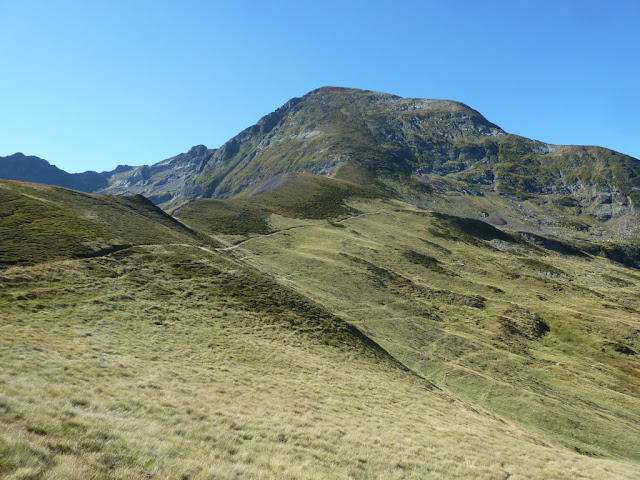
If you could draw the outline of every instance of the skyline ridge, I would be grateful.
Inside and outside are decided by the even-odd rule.
[[[306,98],[310,95],[323,90],[336,90],[358,92],[369,92],[386,96],[397,97],[398,99],[407,100],[441,102],[450,102],[472,110],[477,113],[488,122],[504,132],[522,137],[529,138],[519,132],[513,132],[503,129],[500,125],[490,121],[483,113],[473,107],[463,102],[451,99],[412,97],[406,97],[381,91],[333,85],[328,85],[316,88],[299,97],[293,97],[271,112],[262,116],[256,123],[261,121],[270,115],[286,107],[292,102],[299,101]],[[35,157],[47,161],[49,164],[58,168],[69,174],[79,174],[91,172],[104,173],[111,172],[117,170],[121,167],[137,167],[147,165],[153,165],[172,158],[178,155],[189,153],[192,149],[202,146],[210,150],[217,150],[226,144],[228,141],[251,127],[251,125],[239,131],[236,135],[224,141],[218,146],[212,147],[203,142],[197,143],[178,153],[173,152],[171,155],[155,161],[151,163],[139,163],[135,164],[119,163],[114,167],[106,170],[88,164],[86,170],[70,171],[63,168],[49,159],[46,154],[35,152],[27,152],[19,150],[5,155],[0,155],[0,158],[8,158],[18,154],[28,157]],[[562,143],[553,143],[542,140],[544,139],[530,138],[532,139],[551,146],[573,146],[596,147],[604,148],[611,151],[629,156],[637,160],[640,156],[637,157],[630,153],[605,146],[591,143],[584,144]]]
[[[598,145],[639,157],[640,106],[639,67],[633,60],[640,46],[640,34],[634,22],[640,15],[640,3],[622,0],[614,6],[593,2],[539,2],[535,8],[491,0],[480,4],[466,0],[455,5],[439,0],[424,2],[401,0],[392,7],[376,0],[365,9],[332,1],[319,5],[292,5],[282,0],[266,5],[185,3],[174,7],[163,3],[133,7],[121,0],[98,6],[74,0],[55,6],[41,0],[10,1],[0,2],[0,44],[8,46],[2,53],[3,69],[12,73],[0,79],[1,131],[0,156],[20,151],[42,155],[68,172],[80,172],[88,160],[99,170],[110,170],[118,164],[148,164],[199,143],[215,147],[284,102],[322,85],[338,85],[393,93],[405,97],[450,99],[472,105],[491,119],[499,119],[503,129],[553,144]]]

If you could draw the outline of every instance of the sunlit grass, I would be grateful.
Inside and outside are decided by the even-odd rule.
[[[7,269],[1,273],[0,378],[0,477],[15,479],[167,478],[171,479],[264,478],[278,479],[385,478],[633,478],[636,465],[582,457],[460,400],[407,371],[373,345],[368,345],[334,319],[294,295],[285,308],[269,307],[268,290],[245,283],[241,297],[220,282],[254,278],[246,269],[195,247],[179,247],[140,247],[99,259],[78,260]]]
[[[192,231],[141,199],[92,196],[52,187],[4,183],[1,217],[5,263],[50,262],[2,268],[0,277],[0,477],[13,479],[164,478],[187,479],[244,478],[300,479],[311,478],[633,478],[637,473],[640,400],[637,329],[640,318],[636,271],[555,240],[514,235],[475,221],[426,212],[404,203],[371,199],[343,204],[348,196],[367,192],[346,183],[334,190],[331,181],[303,176],[281,192],[243,199],[260,228],[243,229],[233,210],[219,222],[220,209],[193,209],[187,223],[217,236],[220,244]],[[94,255],[84,260],[55,259]]]
[[[593,456],[639,459],[640,415],[640,391],[637,331],[640,320],[638,308],[638,276],[635,271],[602,258],[581,254],[563,254],[517,237],[482,231],[473,237],[475,224],[460,224],[401,203],[369,200],[349,204],[361,214],[340,221],[340,229],[330,223],[305,225],[263,237],[257,237],[240,244],[234,251],[240,257],[325,306],[335,314],[358,326],[404,364],[449,391],[576,451]],[[480,298],[479,304],[469,298]]]

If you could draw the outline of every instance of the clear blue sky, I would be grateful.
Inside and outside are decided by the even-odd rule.
[[[40,156],[68,171],[107,170],[119,164],[150,164],[188,150],[192,145],[204,144],[213,149],[291,98],[325,85],[363,88],[413,97],[454,99],[466,103],[509,132],[552,143],[602,145],[640,158],[640,0],[444,1],[271,1],[0,0],[0,156],[20,152]]]

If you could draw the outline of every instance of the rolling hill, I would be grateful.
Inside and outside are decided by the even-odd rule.
[[[186,227],[165,213],[140,194],[127,197],[89,194],[59,187],[30,183],[0,180],[0,235],[2,239],[2,248],[0,254],[0,265],[23,265],[58,259],[100,256],[110,252],[140,244],[211,242]]]

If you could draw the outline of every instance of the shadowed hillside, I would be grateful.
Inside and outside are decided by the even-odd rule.
[[[0,253],[0,265],[29,264],[55,259],[97,256],[132,245],[156,243],[186,243],[193,244],[202,242],[202,238],[166,214],[142,196],[120,197],[88,194],[62,188],[22,182],[0,181],[0,235],[2,242]]]

